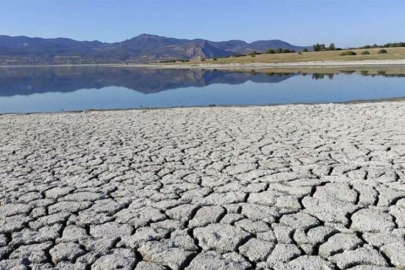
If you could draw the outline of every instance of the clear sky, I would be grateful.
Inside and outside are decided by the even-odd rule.
[[[280,39],[296,45],[311,45],[315,43],[326,43],[335,42],[337,46],[343,47],[379,43],[405,41],[405,0],[298,0],[292,1],[276,0],[114,0],[0,0],[0,34],[14,36],[21,35],[43,37],[67,37],[80,40],[97,40],[111,42],[128,39],[142,33],[147,33],[182,38],[203,38],[217,41],[235,39],[250,41],[265,39]]]

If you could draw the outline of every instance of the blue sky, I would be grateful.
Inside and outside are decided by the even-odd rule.
[[[16,36],[20,35],[44,37],[67,37],[80,40],[97,40],[109,42],[120,41],[130,38],[142,33],[148,33],[181,38],[201,38],[216,40],[242,39],[248,41],[264,39],[280,39],[298,45],[311,45],[316,42],[325,43],[335,42],[337,46],[343,47],[400,41],[405,41],[405,0],[317,0],[298,0],[292,1],[272,0],[116,0],[0,0],[0,34]]]

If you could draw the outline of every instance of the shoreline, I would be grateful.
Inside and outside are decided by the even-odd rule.
[[[271,63],[248,63],[244,64],[240,63],[234,64],[186,64],[172,65],[174,64],[165,65],[164,68],[191,69],[227,69],[231,70],[238,69],[255,69],[278,68],[320,68],[341,67],[339,68],[352,67],[392,67],[405,66],[405,60],[367,60],[363,61],[321,61],[299,62]],[[162,67],[162,65],[153,65],[155,67]],[[148,65],[151,67],[152,65]]]
[[[57,64],[55,65],[51,64],[29,65],[0,65],[0,68],[21,68],[44,67],[132,67],[143,68],[166,69],[219,69],[223,70],[248,69],[284,68],[321,68],[338,67],[342,68],[347,67],[392,67],[405,66],[405,60],[361,60],[357,61],[319,61],[297,62],[271,63],[253,63],[221,64],[209,64],[205,63],[191,64],[159,64],[155,63],[145,64]]]
[[[227,109],[250,108],[283,107],[306,106],[312,106],[335,105],[345,105],[368,104],[392,103],[405,102],[405,97],[400,97],[396,98],[389,98],[370,100],[357,100],[340,102],[318,103],[289,103],[285,104],[281,103],[273,104],[268,104],[262,105],[258,104],[250,105],[251,104],[243,105],[239,104],[231,105],[211,105],[203,106],[205,105],[197,106],[183,106],[161,107],[122,108],[112,109],[91,109],[83,110],[61,111],[39,112],[20,112],[0,113],[0,117],[6,116],[21,115],[44,115],[67,114],[75,114],[97,112],[118,112],[145,111],[169,110],[178,109],[193,109],[216,108]]]

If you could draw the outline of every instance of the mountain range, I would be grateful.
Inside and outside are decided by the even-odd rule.
[[[250,43],[240,40],[233,40],[216,42],[203,39],[179,39],[147,34],[142,34],[133,38],[120,42],[108,43],[97,41],[81,41],[65,38],[55,38],[51,39],[39,38],[32,38],[24,36],[11,37],[11,36],[0,35],[0,64],[29,64],[52,63],[56,64],[73,63],[77,64],[94,63],[129,63],[154,62],[162,60],[181,59],[193,59],[231,56],[237,54],[244,54],[254,51],[262,52],[268,49],[276,49],[280,48],[301,51],[305,48],[310,47],[296,46],[280,40],[261,40]]]

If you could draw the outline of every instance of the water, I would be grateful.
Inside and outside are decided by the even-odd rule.
[[[303,103],[327,103],[398,98],[405,98],[405,72],[374,70],[349,70],[341,71],[337,70],[295,71],[285,71],[278,73],[274,71],[256,72],[241,72],[198,70],[166,70],[106,67],[58,67],[50,68],[36,67],[34,68],[0,68],[0,113],[22,113],[71,111],[95,109],[120,109],[150,107],[207,106],[214,105],[257,105]]]

